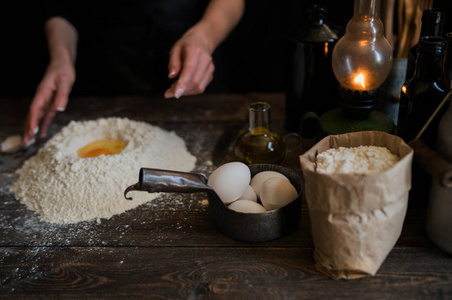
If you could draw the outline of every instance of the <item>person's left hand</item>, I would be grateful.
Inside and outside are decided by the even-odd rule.
[[[169,71],[169,78],[175,78],[180,77],[165,91],[164,98],[179,98],[183,95],[194,95],[203,93],[208,85],[213,79],[213,75],[215,68],[213,63],[211,54],[213,51],[205,34],[200,30],[193,28],[189,31],[185,35],[175,43],[170,53],[170,59],[168,67]]]

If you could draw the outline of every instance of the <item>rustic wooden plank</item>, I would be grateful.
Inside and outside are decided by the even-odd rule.
[[[66,111],[56,115],[59,121],[70,120],[71,115],[81,119],[91,118],[93,116],[131,115],[149,118],[151,116],[155,120],[186,122],[196,120],[207,120],[213,122],[221,122],[233,119],[243,119],[246,115],[249,104],[260,101],[268,102],[272,108],[272,119],[280,121],[284,119],[284,109],[285,105],[283,93],[272,93],[266,94],[251,93],[247,94],[206,94],[195,96],[182,97],[181,99],[166,99],[157,97],[139,96],[106,96],[98,97],[80,96],[70,97]],[[25,117],[32,99],[28,97],[2,97],[0,99],[0,114],[8,118],[0,120],[0,124],[22,124],[23,120],[15,118],[21,116]]]
[[[17,248],[0,248],[1,259],[0,272],[0,293],[12,295],[16,297],[34,295],[63,298],[96,296],[109,297],[139,297],[146,296],[152,298],[192,298],[211,297],[223,299],[240,298],[271,298],[275,299],[288,298],[300,299],[315,298],[342,299],[352,297],[378,299],[386,298],[397,299],[427,299],[448,298],[452,297],[452,261],[437,249],[424,249],[404,248],[394,249],[388,256],[376,276],[353,280],[334,280],[326,277],[315,269],[311,249],[301,248],[280,248],[276,247],[260,248],[237,247],[233,248],[209,247],[192,247],[180,248],[166,247],[140,248],[117,247],[55,248],[38,247],[29,249]],[[438,258],[444,259],[442,264],[436,264]]]
[[[66,121],[75,116],[79,119],[83,119],[97,117],[101,116],[106,117],[116,116],[121,117],[130,117],[139,120],[159,122],[159,121],[170,122],[191,122],[195,121],[210,122],[222,122],[234,120],[245,120],[247,116],[248,107],[251,103],[259,101],[265,101],[272,105],[272,120],[277,121],[284,121],[284,93],[276,93],[274,94],[248,94],[244,95],[224,94],[207,94],[196,96],[184,97],[178,100],[173,99],[153,98],[142,96],[126,96],[104,97],[100,99],[96,97],[76,97],[70,100],[69,104],[65,112],[58,115],[60,121]]]

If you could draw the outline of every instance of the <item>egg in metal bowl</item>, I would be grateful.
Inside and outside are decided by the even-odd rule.
[[[264,212],[260,213],[248,213],[238,212],[228,208],[213,190],[207,191],[209,203],[209,209],[212,221],[215,227],[225,235],[237,240],[248,242],[261,242],[273,240],[289,234],[295,230],[300,225],[303,189],[303,183],[300,176],[294,171],[288,168],[282,166],[269,164],[255,164],[248,166],[251,172],[251,178],[260,172],[269,171],[278,172],[287,177],[298,193],[298,197],[293,201],[282,207]]]
[[[249,213],[239,212],[229,208],[225,202],[220,197],[214,189],[207,184],[208,180],[202,174],[165,170],[141,168],[139,175],[139,181],[135,184],[128,187],[124,192],[125,199],[134,200],[126,195],[132,191],[163,192],[176,192],[183,193],[206,192],[209,205],[209,213],[212,221],[217,230],[229,237],[240,241],[249,242],[261,242],[273,240],[288,234],[295,230],[299,226],[301,215],[301,211],[302,195],[304,190],[303,183],[299,174],[288,168],[277,165],[267,164],[248,165],[249,170],[241,168],[248,171],[249,175],[238,177],[250,180],[255,175],[261,172],[268,171],[272,171],[280,173],[285,176],[296,190],[297,196],[295,200],[281,207],[264,212],[258,213]],[[242,183],[238,182],[233,183],[245,189],[249,182]],[[240,194],[233,196],[238,198]]]

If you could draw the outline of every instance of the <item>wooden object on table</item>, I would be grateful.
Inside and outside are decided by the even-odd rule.
[[[443,187],[452,188],[452,164],[448,163],[438,152],[430,148],[420,139],[415,139],[408,144],[414,149],[414,161],[420,165],[423,169],[433,177],[437,179]]]

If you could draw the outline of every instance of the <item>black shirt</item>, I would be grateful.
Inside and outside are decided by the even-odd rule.
[[[54,16],[59,16],[66,19],[77,28],[79,35],[78,51],[76,65],[77,79],[73,88],[73,92],[102,93],[142,93],[161,94],[169,87],[171,82],[168,78],[168,71],[169,53],[172,46],[183,34],[187,30],[201,18],[207,4],[208,0],[162,0],[140,1],[100,1],[96,0],[91,2],[89,6],[82,5],[75,1],[46,1],[42,13],[43,22]]]

